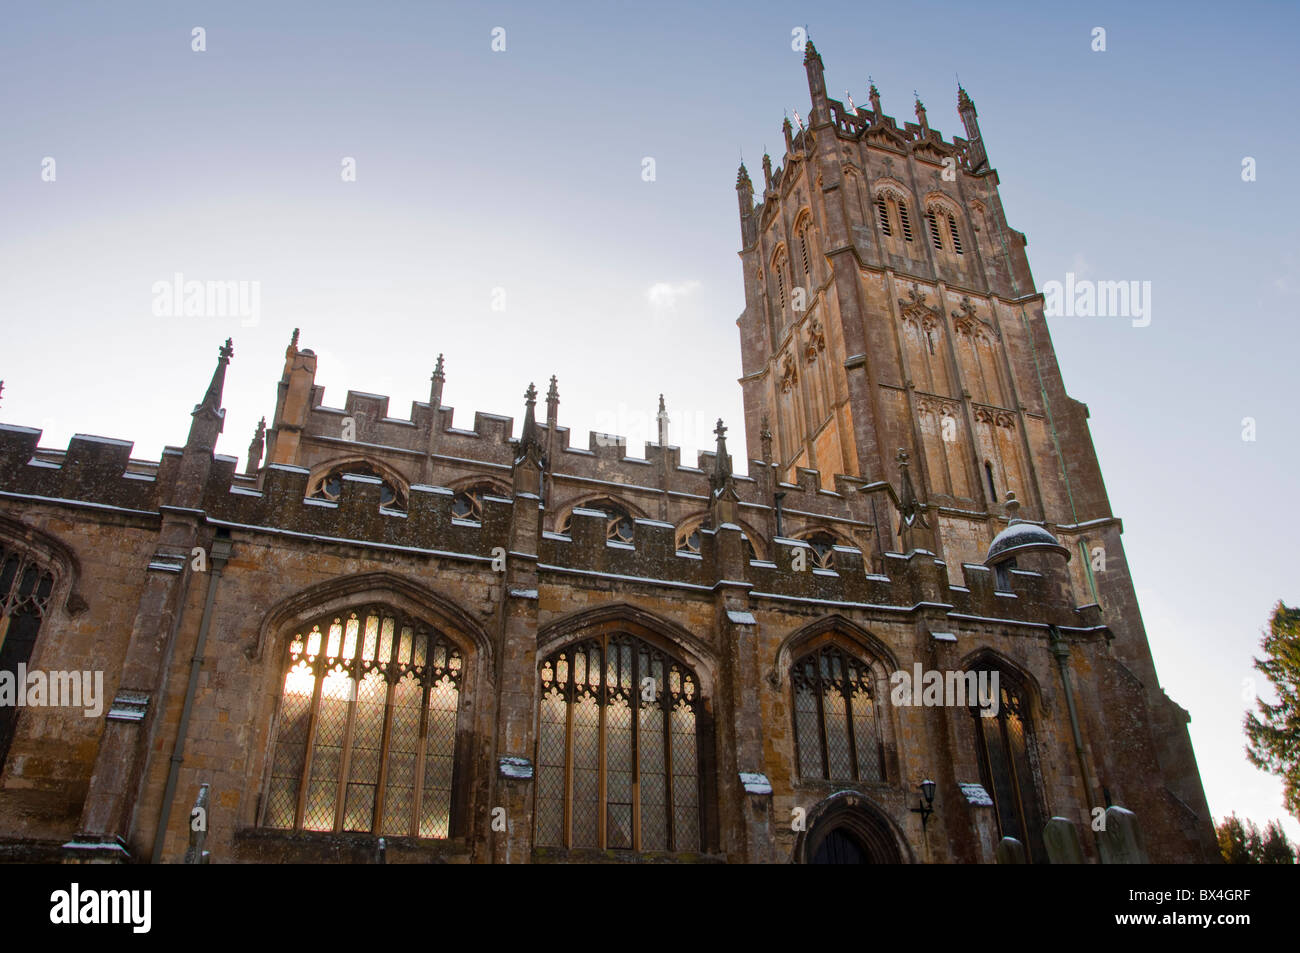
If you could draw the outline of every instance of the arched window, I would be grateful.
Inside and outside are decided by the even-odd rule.
[[[383,508],[406,509],[405,495],[401,489],[370,465],[363,462],[353,462],[338,466],[320,479],[310,497],[332,501],[337,501],[341,495],[344,475],[354,475],[381,479],[380,504]]]
[[[483,500],[485,496],[499,495],[499,491],[491,484],[483,483],[465,489],[455,494],[452,503],[452,514],[454,518],[471,522],[481,523],[483,516]]]
[[[933,248],[937,250],[942,250],[943,244],[939,227],[936,210],[932,207],[927,210],[926,217]]]
[[[912,242],[913,238],[906,200],[900,199],[896,201],[902,234],[905,241]]]
[[[970,707],[975,724],[976,746],[982,783],[994,802],[1001,837],[1014,837],[1024,844],[1031,862],[1047,862],[1042,840],[1043,822],[1035,778],[1033,735],[1025,693],[1016,680],[999,671],[999,704],[995,715],[985,717],[979,707]]]
[[[55,580],[52,572],[39,564],[26,552],[0,540],[0,672],[10,672],[16,690],[23,691],[17,680],[18,665],[25,665],[30,661],[40,627],[48,611]],[[4,763],[14,735],[19,708],[11,703],[0,705],[0,767]]]
[[[457,646],[418,620],[381,605],[329,615],[296,631],[290,639],[263,818],[263,826],[285,829],[443,838],[450,836],[456,776],[455,749],[464,660]]]
[[[633,540],[635,523],[634,519],[624,507],[608,499],[583,504],[577,508],[597,510],[604,513],[607,520],[606,537],[607,541],[631,544]],[[558,532],[563,535],[571,535],[572,511],[564,517]]]
[[[687,666],[631,634],[618,632],[568,646],[546,658],[540,669],[541,692],[537,764],[535,839],[538,845],[583,848],[690,851],[700,849],[701,807],[697,717],[701,698],[696,677]]]
[[[791,670],[796,750],[800,778],[848,781],[879,782],[884,781],[883,752],[874,680],[869,666],[831,643],[796,660]]]
[[[689,530],[679,531],[676,542],[676,548],[678,552],[685,552],[698,555],[701,551],[701,538],[700,531],[704,523],[700,522],[694,524]],[[745,548],[747,559],[752,561],[758,559],[756,550],[751,540],[747,534],[742,534],[742,541]]]
[[[772,264],[772,271],[776,279],[777,293],[780,311],[784,313],[787,304],[785,275],[787,264],[785,253],[783,249],[774,260]]]
[[[804,277],[811,278],[811,238],[810,234],[811,224],[811,217],[805,216],[798,227],[798,235],[802,268]]]
[[[963,250],[955,217],[950,212],[947,216],[948,225],[954,251],[959,255],[963,254]]]
[[[883,194],[879,194],[876,199],[876,208],[878,220],[882,233],[886,236],[891,236],[893,235],[889,218],[887,201]]]
[[[990,502],[996,503],[998,501],[992,465],[990,461],[985,460],[984,465],[988,488],[990,496]]]
[[[825,531],[817,531],[803,535],[801,539],[809,544],[812,550],[812,559],[814,568],[830,570],[834,569],[834,547],[839,543],[833,535]]]

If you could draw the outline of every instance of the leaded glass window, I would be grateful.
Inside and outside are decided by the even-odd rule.
[[[464,659],[454,644],[419,621],[384,607],[366,607],[326,617],[295,632],[290,640],[262,824],[273,828],[443,838],[450,837],[459,703],[464,674]]]
[[[814,568],[832,570],[834,566],[834,548],[838,543],[834,536],[824,531],[818,531],[802,536],[803,541],[807,542],[812,550],[812,560]]]
[[[701,806],[697,730],[700,699],[698,683],[691,670],[662,651],[624,632],[579,642],[554,653],[542,663],[534,838],[539,846],[667,851],[700,850]]]
[[[831,644],[801,657],[792,668],[795,737],[800,778],[846,781],[881,782],[885,780],[877,694],[869,665]]]
[[[344,475],[356,475],[381,479],[380,504],[384,508],[405,509],[406,503],[402,491],[373,467],[365,463],[356,462],[339,466],[322,478],[310,496],[314,498],[336,501],[341,497]]]
[[[697,523],[690,530],[679,532],[676,541],[676,548],[678,552],[685,552],[697,555],[701,553],[701,532],[702,523]],[[744,546],[747,559],[751,561],[759,559],[753,544],[748,535],[742,535],[742,542]]]
[[[982,783],[994,801],[1000,836],[1015,838],[1025,845],[1031,862],[1047,862],[1042,840],[1044,822],[1038,800],[1033,765],[1033,736],[1028,710],[1023,693],[1000,673],[1000,702],[996,716],[985,717],[979,707],[972,707]]]
[[[498,491],[489,484],[479,484],[456,493],[452,502],[452,513],[455,518],[472,522],[481,523],[483,518],[483,500],[485,496],[496,495]]]
[[[606,530],[607,541],[631,544],[633,541],[635,524],[634,519],[624,507],[611,501],[604,500],[581,505],[580,508],[600,511],[604,513],[607,521]],[[558,531],[563,535],[571,535],[572,513],[568,513],[564,518]]]
[[[10,671],[17,685],[17,667],[30,661],[41,624],[49,609],[50,596],[54,587],[54,576],[27,553],[0,541],[0,671]],[[15,732],[18,707],[11,705],[0,705],[0,767],[4,763]]]

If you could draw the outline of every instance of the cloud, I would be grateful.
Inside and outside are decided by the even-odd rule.
[[[651,306],[657,310],[671,310],[675,308],[679,300],[694,292],[700,285],[699,281],[692,280],[675,284],[664,282],[655,283],[647,290],[646,295]]]

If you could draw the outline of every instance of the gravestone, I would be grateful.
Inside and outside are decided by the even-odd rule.
[[[1003,864],[1023,864],[1027,863],[1024,845],[1017,839],[1009,837],[1003,837],[997,846],[995,853],[996,863]]]
[[[1051,864],[1081,864],[1085,862],[1077,830],[1074,823],[1065,817],[1052,817],[1045,826],[1043,834],[1045,848]]]
[[[1138,821],[1134,813],[1116,805],[1112,805],[1105,811],[1104,828],[1098,833],[1103,863],[1112,864],[1148,864],[1149,860],[1144,846]]]

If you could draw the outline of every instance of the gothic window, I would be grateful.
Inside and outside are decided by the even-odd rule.
[[[809,233],[811,228],[811,218],[805,217],[798,229],[798,234],[803,274],[810,279],[811,273],[811,254],[810,249],[811,237]]]
[[[1042,840],[1043,819],[1036,792],[1032,727],[1024,691],[1004,673],[999,672],[1000,698],[996,716],[984,717],[979,707],[972,707],[982,783],[994,802],[1001,837],[1013,837],[1024,844],[1031,862],[1046,862]]]
[[[700,710],[699,686],[691,670],[665,653],[627,633],[619,632],[569,645],[545,659],[540,668],[541,693],[537,761],[535,837],[539,846],[635,850],[683,851],[700,849],[701,807],[697,715]]]
[[[812,550],[811,555],[814,568],[820,569],[833,570],[834,566],[834,548],[838,543],[834,536],[825,531],[817,531],[804,535],[801,539],[809,544]]]
[[[912,242],[913,238],[911,226],[909,218],[907,204],[905,200],[899,199],[897,203],[898,212],[902,234],[905,241]]]
[[[381,479],[380,504],[383,508],[405,509],[405,497],[403,492],[371,465],[361,462],[352,462],[335,468],[320,480],[314,492],[309,495],[313,498],[336,501],[341,497],[344,475],[357,475]]]
[[[956,219],[952,214],[948,214],[947,219],[951,240],[955,252],[959,255],[963,254],[963,250]]]
[[[685,552],[697,555],[701,553],[701,539],[700,530],[704,523],[697,523],[688,531],[680,532],[677,537],[676,548],[678,552]],[[758,559],[757,554],[752,542],[747,535],[742,535],[742,540],[745,550],[747,559],[751,561]]]
[[[882,233],[887,236],[891,236],[898,232],[906,242],[913,242],[913,236],[908,207],[905,199],[895,191],[886,189],[878,193],[876,199],[877,216],[881,226]],[[896,218],[891,220],[891,206]]]
[[[990,496],[990,502],[996,503],[998,500],[991,461],[985,460],[984,465],[987,480],[987,484]]]
[[[634,519],[625,508],[611,501],[603,500],[580,505],[579,508],[603,511],[607,519],[606,536],[607,541],[632,544],[634,536]],[[562,535],[571,535],[572,511],[562,521],[559,531]]]
[[[927,209],[926,218],[933,248],[937,250],[942,250],[943,245],[935,208]]]
[[[50,599],[55,580],[53,574],[33,560],[29,554],[0,541],[0,671],[11,673],[16,690],[22,691],[17,679],[18,665],[25,665],[30,661],[41,624],[48,612]],[[18,706],[0,703],[0,767],[4,763],[15,732]]]
[[[877,196],[876,201],[876,208],[878,220],[882,233],[886,236],[892,236],[892,232],[888,212],[888,206],[885,196],[882,194]]]
[[[471,522],[482,523],[483,514],[483,497],[493,495],[498,495],[498,491],[490,484],[483,483],[467,488],[455,494],[452,503],[452,514],[454,518]]]
[[[787,262],[785,252],[781,251],[772,263],[772,271],[775,276],[780,310],[784,313],[787,302],[786,276]]]
[[[885,780],[879,715],[874,680],[869,665],[830,644],[800,658],[791,668],[796,751],[800,778],[845,781],[881,782]]]
[[[453,794],[456,780],[455,748],[465,661],[455,645],[423,623],[384,606],[371,606],[327,616],[293,633],[288,650],[263,819],[264,827],[321,832],[365,832],[384,835],[446,838],[451,835]]]

